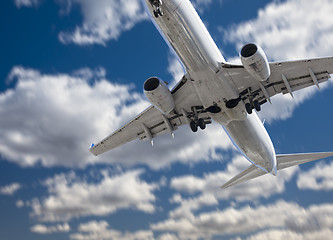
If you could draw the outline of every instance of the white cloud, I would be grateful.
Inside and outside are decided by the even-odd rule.
[[[319,190],[332,191],[333,189],[333,178],[332,174],[333,170],[333,162],[329,163],[331,164],[326,164],[320,163],[316,164],[316,166],[305,172],[300,172],[298,176],[297,183],[298,188],[303,189],[309,189],[319,191]]]
[[[119,231],[113,230],[109,228],[109,224],[105,221],[92,221],[84,224],[80,224],[78,228],[79,233],[72,234],[70,235],[70,239],[79,240],[153,240],[153,232],[149,230],[143,231],[139,231],[132,233],[127,232],[123,233]]]
[[[308,100],[316,94],[321,94],[321,91],[327,88],[332,86],[333,81],[329,79],[329,82],[320,85],[321,90],[318,90],[317,87],[313,86],[293,93],[294,97],[293,99],[289,94],[284,95],[280,94],[273,97],[272,100],[272,104],[267,103],[262,106],[262,111],[258,114],[260,118],[265,120],[270,123],[276,120],[283,120],[287,119],[291,117],[296,107],[300,105],[307,100]]]
[[[213,1],[211,0],[193,0],[195,1],[191,1],[193,5],[198,12],[203,13],[204,11],[205,10],[211,5]]]
[[[200,193],[204,195],[209,194],[213,195],[217,199],[234,199],[240,202],[245,201],[263,198],[267,198],[277,193],[282,193],[285,189],[285,185],[299,169],[298,167],[293,167],[285,170],[279,171],[277,177],[268,174],[244,183],[222,190],[219,188],[225,183],[233,177],[245,169],[251,164],[242,156],[238,156],[229,163],[224,171],[211,172],[206,174],[201,178],[190,175],[186,176],[178,177],[171,179],[170,183],[170,187],[179,191],[191,194]]]
[[[179,239],[176,235],[168,233],[166,233],[162,234],[161,236],[159,236],[158,240],[179,240]]]
[[[23,166],[33,166],[39,163],[47,167],[58,166],[83,167],[89,164],[104,163],[118,163],[128,167],[138,164],[145,164],[152,168],[156,169],[168,166],[174,162],[193,163],[204,160],[209,161],[222,159],[216,153],[216,149],[224,149],[233,148],[232,144],[220,126],[215,124],[208,126],[206,130],[193,134],[187,125],[175,132],[175,140],[167,135],[155,139],[155,144],[152,148],[149,143],[137,140],[96,158],[87,151],[91,142],[97,142],[127,122],[137,114],[143,111],[149,104],[143,95],[133,91],[131,86],[110,83],[105,77],[105,69],[99,69],[93,70],[85,68],[71,74],[44,74],[36,70],[19,67],[14,67],[8,77],[8,81],[16,81],[16,86],[0,94],[0,115],[5,117],[0,119],[0,152],[3,158]]]
[[[22,187],[21,184],[17,183],[13,183],[2,187],[0,187],[0,196],[1,194],[4,195],[13,195]]]
[[[333,56],[333,23],[330,18],[331,13],[333,10],[333,6],[330,0],[319,0],[315,2],[308,0],[288,0],[286,1],[274,1],[267,5],[264,9],[260,9],[256,18],[236,25],[227,30],[223,30],[225,41],[235,43],[239,50],[244,43],[253,42],[259,44],[265,51],[268,57],[272,60],[288,60],[314,57],[329,56]],[[273,105],[265,104],[260,116],[270,122],[276,119],[282,120],[291,117],[293,112],[296,107],[311,97],[317,92],[315,88],[310,88],[294,93],[295,101],[288,95],[283,96],[281,95],[272,98]]]
[[[37,7],[39,5],[40,1],[41,0],[14,0],[15,2],[15,6],[16,4],[17,8],[26,7]]]
[[[106,45],[106,41],[117,39],[122,32],[130,30],[137,23],[148,18],[148,17],[140,0],[127,0],[125,4],[121,1],[117,0],[101,0],[97,1],[85,0],[68,0],[67,6],[71,6],[72,4],[79,4],[81,8],[81,12],[83,16],[83,22],[81,26],[76,26],[75,30],[71,32],[60,32],[59,37],[60,41],[66,44],[73,43],[81,45],[98,44]]]
[[[185,72],[184,68],[181,63],[175,55],[174,57],[172,53],[170,53],[168,59],[169,64],[168,68],[168,72],[172,75],[173,79],[171,83],[169,84],[169,88],[172,89],[182,78],[185,74]]]
[[[312,240],[333,239],[333,232],[332,230],[327,228],[328,229],[324,229],[317,231],[311,232],[299,233],[288,230],[281,230],[275,229],[261,232],[245,239],[250,240],[263,240],[268,239],[266,240],[273,239],[284,239],[303,240],[303,239]]]
[[[16,204],[17,208],[21,208],[25,206],[24,202],[22,200],[18,200],[17,202],[16,200]]]
[[[30,228],[31,232],[37,233],[40,234],[44,234],[59,233],[63,233],[68,232],[70,231],[70,227],[68,223],[63,223],[65,224],[58,224],[54,226],[46,226],[42,224],[37,224]]]
[[[239,49],[244,44],[252,41],[262,46],[269,58],[276,60],[293,59],[333,55],[333,22],[331,21],[330,14],[333,10],[333,7],[330,0],[319,0],[315,2],[308,0],[288,0],[286,1],[273,1],[264,8],[259,10],[257,18],[237,25],[225,31],[225,39],[231,42],[235,42]]]
[[[75,217],[88,216],[94,215],[97,216],[104,216],[115,212],[120,209],[132,209],[152,214],[155,210],[153,203],[155,199],[153,192],[158,186],[155,184],[150,184],[139,179],[139,177],[142,171],[136,170],[112,176],[106,171],[102,171],[103,177],[99,182],[94,182],[90,183],[85,180],[79,179],[74,173],[57,175],[53,178],[46,179],[45,184],[48,189],[49,197],[39,199],[35,198],[28,204],[32,209],[31,215],[41,221],[67,221]]]
[[[218,236],[250,234],[269,229],[270,230],[278,229],[292,232],[296,234],[306,236],[309,234],[319,233],[328,229],[332,229],[333,225],[333,204],[325,204],[304,208],[295,203],[290,203],[282,201],[278,201],[277,203],[265,206],[253,207],[247,206],[239,209],[229,208],[222,211],[217,210],[213,212],[203,213],[197,216],[185,217],[177,219],[168,219],[162,222],[152,224],[151,227],[154,231],[164,231],[177,233],[179,239],[199,239],[203,238],[208,239],[214,236]]]
[[[187,216],[188,217],[192,216],[192,212],[201,208],[205,206],[214,206],[218,205],[218,201],[213,194],[204,194],[196,198],[183,199],[180,194],[177,194],[173,196],[173,198],[169,201],[172,203],[178,203],[181,205],[168,213],[171,218],[175,218]]]

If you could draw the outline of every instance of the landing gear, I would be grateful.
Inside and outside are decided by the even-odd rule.
[[[204,119],[201,118],[196,121],[192,120],[190,123],[190,127],[193,132],[197,132],[198,131],[198,127],[200,127],[200,129],[204,130],[206,128],[206,124]]]
[[[162,12],[161,8],[157,8],[157,9],[153,11],[153,13],[156,19],[157,18],[160,16],[163,16],[163,10]]]
[[[226,107],[230,109],[234,108],[238,105],[240,101],[243,101],[245,103],[245,107],[246,111],[248,114],[252,114],[254,108],[257,112],[261,111],[261,106],[259,101],[254,99],[259,95],[258,92],[252,92],[251,88],[249,88],[240,93],[239,97],[237,98],[226,101]]]
[[[164,16],[162,15],[164,14],[162,10],[161,11],[162,0],[150,0],[150,2],[154,8],[153,13],[154,17],[157,18],[160,16]]]
[[[255,108],[257,112],[261,111],[261,106],[258,100],[256,100],[253,102],[254,108]]]
[[[197,123],[197,124],[203,131],[206,127],[206,125],[205,121],[201,118],[200,118]]]
[[[197,132],[198,130],[198,126],[196,122],[195,121],[191,121],[190,123],[190,127],[193,132]]]
[[[199,118],[199,114],[200,115],[204,113],[217,113],[221,111],[221,108],[218,106],[216,104],[205,109],[203,106],[195,106],[191,107],[191,112],[187,112],[183,109],[182,108],[182,113],[185,118],[187,123],[190,127],[193,132],[197,132],[199,127],[203,130],[206,129],[206,125],[211,123],[211,119],[209,116],[203,117],[203,116]]]
[[[245,106],[246,110],[248,114],[252,114],[252,105],[250,103],[246,103]]]
[[[261,106],[258,100],[255,100],[255,101],[248,103],[245,104],[245,107],[248,114],[252,114],[252,110],[254,109],[258,112],[261,111]]]

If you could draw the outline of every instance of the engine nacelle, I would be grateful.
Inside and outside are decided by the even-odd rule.
[[[260,81],[265,81],[269,78],[271,73],[268,61],[266,55],[262,49],[262,48],[258,46],[255,44],[246,44],[242,49],[240,53],[241,59],[241,61],[244,67],[250,75],[251,75],[256,79]]]
[[[174,111],[175,105],[174,100],[172,95],[165,83],[156,77],[152,77],[148,79],[147,79],[144,84],[144,93],[145,95],[154,107],[155,107],[163,113],[165,114],[169,114],[173,109]]]

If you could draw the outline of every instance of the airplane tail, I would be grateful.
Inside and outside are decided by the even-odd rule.
[[[278,171],[286,168],[313,161],[333,156],[333,152],[324,152],[320,153],[286,154],[276,155],[277,163],[277,169]],[[229,187],[258,177],[267,174],[267,172],[259,168],[254,165],[251,165],[251,166],[240,173],[226,183],[220,188],[224,189]]]

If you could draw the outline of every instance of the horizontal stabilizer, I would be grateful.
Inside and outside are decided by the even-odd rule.
[[[333,156],[333,152],[324,152],[320,153],[315,153],[295,154],[284,154],[278,155],[276,156],[277,160],[277,169],[280,170],[293,166],[299,165],[305,163]]]
[[[276,156],[277,162],[277,170],[281,170],[286,168],[313,161],[333,156],[333,152],[324,152],[322,153],[316,153],[294,154],[284,154],[278,155]],[[254,165],[251,165],[251,166],[240,173],[230,180],[220,188],[224,189],[229,187],[258,177],[267,174],[267,172],[259,168]]]

